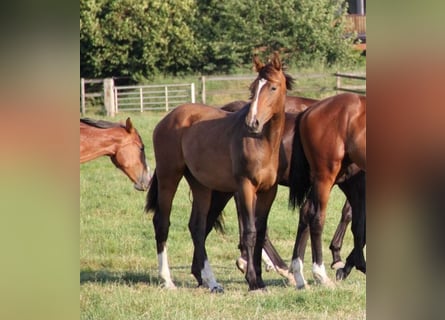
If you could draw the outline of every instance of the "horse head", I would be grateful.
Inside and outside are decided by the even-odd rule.
[[[245,123],[249,131],[257,134],[261,133],[265,124],[277,114],[284,114],[284,107],[287,89],[291,89],[293,79],[288,75],[284,73],[282,64],[278,53],[276,51],[269,62],[264,64],[260,61],[257,55],[254,55],[253,60],[255,68],[259,75],[250,86],[251,96],[252,101],[247,115],[245,119]]]
[[[134,183],[135,190],[144,191],[148,189],[149,184],[151,177],[149,168],[146,161],[144,145],[140,136],[129,118],[127,118],[126,123],[123,127],[125,130],[125,137],[122,142],[118,147],[115,154],[110,158],[115,166],[123,171]]]

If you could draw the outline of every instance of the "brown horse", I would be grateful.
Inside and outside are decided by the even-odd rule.
[[[80,121],[80,164],[97,158],[101,156],[109,156],[113,164],[127,175],[134,184],[136,190],[143,191],[148,189],[150,178],[150,173],[146,161],[143,141],[128,117],[125,125],[117,123],[101,120],[95,120],[83,117]]]
[[[296,114],[304,110],[319,100],[301,97],[286,96],[285,106],[286,116],[285,128],[282,142],[283,152],[279,155],[284,155],[284,157],[280,157],[280,167],[279,184],[285,186],[289,186],[288,178],[292,147]],[[352,217],[352,211],[349,203],[346,199],[342,212],[341,219],[331,242],[330,249],[332,253],[333,261],[331,265],[332,269],[338,269],[343,266],[341,259],[340,252],[346,229]],[[274,269],[280,274],[293,282],[293,279],[288,272],[287,266],[274,247],[266,233],[263,255],[263,259],[269,269]],[[211,231],[211,227],[214,223],[218,223],[219,216],[226,204],[230,199],[229,195],[224,195],[215,191],[212,197],[212,201],[211,212],[209,212],[208,221],[210,227],[206,228],[208,233]],[[249,103],[248,101],[235,101],[220,108],[223,110],[233,112],[240,110],[245,105]],[[241,240],[239,246],[242,256],[237,261],[238,268],[245,273],[246,257],[246,251],[241,247]],[[240,233],[240,237],[242,234],[242,220],[239,221]],[[237,204],[237,197],[235,193],[235,201]],[[309,234],[305,232],[306,240]]]
[[[210,266],[205,248],[206,222],[211,202],[212,190],[230,193],[238,192],[240,202],[240,213],[244,227],[243,240],[247,253],[247,271],[245,276],[251,291],[265,287],[261,274],[261,250],[265,235],[268,214],[277,190],[277,177],[280,147],[284,128],[285,117],[284,106],[287,89],[291,88],[293,79],[284,73],[279,56],[276,52],[271,60],[265,65],[255,56],[253,60],[258,76],[251,86],[252,103],[235,113],[230,113],[200,104],[188,104],[177,107],[158,124],[153,133],[153,139],[156,162],[156,168],[147,197],[146,212],[154,210],[153,222],[156,236],[160,276],[164,281],[166,287],[174,287],[168,266],[166,248],[172,200],[180,180],[183,175],[189,184],[193,195],[192,211],[189,226],[195,248],[193,259],[192,272],[199,284],[207,286],[213,291],[222,291],[222,286],[217,283]]]
[[[365,182],[366,160],[366,98],[355,94],[344,93],[322,100],[301,113],[297,116],[290,168],[290,194],[289,198],[291,206],[305,206],[305,210],[300,210],[300,218],[291,265],[298,288],[303,288],[307,285],[303,275],[303,264],[305,243],[304,238],[309,224],[313,258],[313,274],[316,280],[323,284],[331,285],[332,283],[326,274],[323,262],[321,236],[324,224],[327,204],[332,186],[337,182],[352,206],[352,229],[354,236],[354,249],[347,258],[345,268],[337,270],[337,278],[344,278],[353,266],[362,271],[366,271],[365,262],[362,250],[365,244]]]

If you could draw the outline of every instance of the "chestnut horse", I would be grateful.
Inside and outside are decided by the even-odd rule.
[[[305,210],[300,210],[299,224],[292,258],[291,267],[298,288],[303,288],[307,285],[303,275],[303,265],[305,241],[305,234],[309,224],[311,241],[314,278],[322,284],[333,285],[326,273],[323,262],[321,237],[325,220],[326,208],[332,186],[337,182],[352,206],[352,229],[354,236],[354,248],[346,261],[346,266],[337,270],[337,278],[341,279],[345,277],[353,266],[362,271],[366,270],[363,248],[365,244],[365,182],[366,160],[366,98],[355,94],[345,93],[322,100],[299,114],[296,119],[289,178],[290,186],[290,192],[289,201],[291,206],[306,206]]]
[[[289,186],[288,178],[295,122],[296,114],[304,110],[319,100],[301,97],[287,96],[285,103],[286,120],[284,133],[282,142],[284,151],[280,154],[285,156],[280,158],[281,173],[278,183],[284,186]],[[352,218],[352,211],[349,202],[346,200],[342,210],[341,218],[330,245],[330,249],[332,253],[333,261],[331,265],[332,269],[337,269],[343,266],[340,254],[344,236],[348,225]],[[278,273],[287,278],[293,283],[293,277],[289,275],[287,266],[274,247],[266,233],[263,255],[263,259],[268,269],[275,269]],[[217,192],[212,195],[212,201],[211,212],[209,212],[208,221],[209,225],[207,232],[211,232],[211,226],[219,222],[220,214],[231,197]],[[240,110],[245,105],[249,103],[248,101],[235,101],[220,108],[223,110],[233,112]],[[236,262],[238,268],[245,273],[245,261],[246,253],[240,243],[239,247],[242,255]],[[242,234],[242,221],[239,221],[240,231],[240,237]],[[309,234],[306,232],[306,241]],[[237,198],[235,193],[235,203]]]
[[[109,156],[113,164],[127,175],[134,184],[135,190],[144,191],[148,189],[150,178],[150,173],[146,161],[143,141],[128,117],[125,125],[117,123],[101,120],[95,120],[83,117],[80,121],[80,164],[97,158],[101,156]]]
[[[171,279],[167,260],[166,243],[168,234],[172,201],[180,179],[184,176],[189,184],[193,195],[192,211],[189,226],[194,245],[192,272],[200,285],[206,285],[211,291],[222,292],[223,288],[215,279],[207,257],[205,246],[207,216],[211,202],[212,190],[230,193],[238,192],[240,202],[240,213],[244,228],[242,241],[247,250],[247,271],[245,277],[249,285],[249,290],[261,289],[265,287],[261,273],[261,252],[266,230],[268,214],[277,190],[277,176],[281,141],[284,129],[285,117],[284,106],[287,89],[291,89],[293,79],[284,73],[278,53],[274,54],[268,64],[262,64],[256,55],[253,60],[258,76],[250,86],[252,102],[237,113],[230,113],[211,107],[199,104],[188,104],[177,107],[156,125],[153,135],[156,169],[147,195],[146,212],[154,210],[153,221],[157,246],[159,273],[167,288],[176,287]]]

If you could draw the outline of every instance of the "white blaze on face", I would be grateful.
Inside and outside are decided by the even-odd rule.
[[[251,119],[255,119],[258,112],[258,102],[259,94],[262,88],[267,82],[267,80],[262,78],[259,81],[258,87],[253,101],[252,100],[251,111]]]

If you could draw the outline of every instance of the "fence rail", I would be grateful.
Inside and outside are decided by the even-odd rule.
[[[195,95],[195,83],[181,84],[147,85],[125,86],[115,86],[112,78],[106,79],[81,79],[81,113],[85,115],[85,98],[101,98],[100,103],[110,117],[121,111],[144,111],[155,110],[168,111],[180,104],[191,102],[196,102]],[[327,96],[333,95],[342,91],[366,94],[366,75],[338,72],[334,74],[310,74],[294,76],[296,83],[294,90],[289,92],[290,95],[312,97],[320,99]],[[201,90],[200,94],[202,103],[218,107],[235,100],[247,100],[249,95],[249,85],[255,77],[251,75],[245,76],[221,76],[201,77]],[[102,84],[101,91],[89,92],[85,90],[86,84],[98,85]],[[304,85],[299,85],[300,80]]]
[[[94,85],[100,84],[103,85],[104,79],[87,79],[81,78],[81,110],[80,110],[82,115],[85,115],[86,109],[86,100],[89,99],[103,98],[104,96],[103,88],[101,87],[99,92],[98,88],[94,88]]]
[[[180,104],[188,102],[195,102],[195,86],[193,82],[189,84],[177,84],[155,85],[125,86],[114,86],[114,94],[115,112],[124,111],[139,111],[141,112],[151,110],[163,110],[168,111]]]
[[[335,90],[337,91],[354,92],[352,93],[366,94],[366,76],[364,75],[355,74],[347,73],[340,73],[338,72],[333,75],[336,77],[336,85]],[[347,83],[349,84],[342,83],[342,79],[349,79],[356,80],[365,81],[365,84],[355,84]]]

